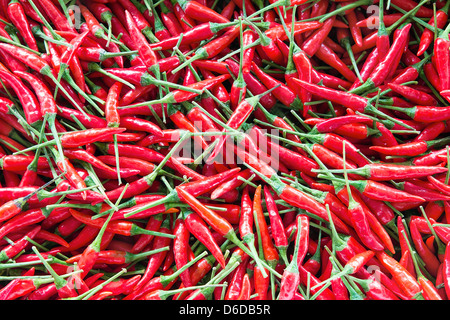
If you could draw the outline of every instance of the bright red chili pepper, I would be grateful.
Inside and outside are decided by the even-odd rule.
[[[381,251],[376,253],[377,257],[384,266],[388,269],[392,276],[395,281],[398,285],[405,293],[409,298],[420,297],[421,295],[420,290],[421,292],[420,286],[417,281],[413,278],[409,272],[394,259],[385,253]]]
[[[299,259],[299,248],[301,244],[303,247],[302,238],[302,215],[297,216],[297,233],[295,243],[295,248],[293,256],[291,261],[286,268],[283,273],[280,286],[279,300],[292,300],[295,292],[296,292],[300,283],[300,277],[299,266],[302,263],[298,264],[304,259]],[[305,219],[308,220],[308,218]]]

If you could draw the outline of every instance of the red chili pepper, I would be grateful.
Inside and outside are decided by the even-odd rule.
[[[27,45],[33,50],[38,51],[38,47],[37,46],[36,41],[30,27],[25,11],[23,7],[19,1],[13,0],[15,1],[10,1],[8,5],[7,10],[8,15],[15,27],[17,27],[20,33],[23,37]]]
[[[24,279],[16,278],[9,282],[0,292],[0,296],[2,300],[15,300],[19,298],[27,295],[32,292],[38,288],[42,285],[47,283],[51,280],[29,279]],[[25,277],[26,276],[29,272],[25,273]],[[33,274],[28,274],[31,276]],[[34,271],[34,269],[31,270]]]
[[[267,210],[269,215],[271,230],[274,243],[279,252],[280,256],[284,259],[285,263],[287,261],[286,250],[287,250],[288,242],[284,229],[281,217],[278,210],[274,199],[267,186],[264,186],[264,196],[266,203]],[[303,241],[303,245],[307,246],[307,242],[308,234],[306,225],[306,231],[304,227],[303,230],[307,233],[302,237]],[[300,254],[300,259],[303,254],[302,250]]]
[[[297,97],[294,91],[286,85],[265,73],[253,62],[251,69],[262,83],[268,88],[272,88],[276,87],[272,92],[275,97],[282,102],[286,106],[294,108],[298,108],[300,102]]]
[[[154,236],[173,238],[173,235],[168,234],[159,232],[150,231],[140,227],[134,223],[129,221],[119,220],[115,220],[109,222],[105,232],[109,232],[126,236],[141,234],[156,235]],[[105,219],[98,218],[93,220],[90,215],[77,211],[78,210],[69,209],[69,210],[73,217],[85,224],[96,227],[99,229],[104,225]]]
[[[320,283],[320,280],[312,274],[302,266],[299,266],[300,278],[300,280],[301,284],[305,285],[310,282],[310,290],[313,295],[317,293],[322,289],[320,288],[315,288],[313,287]],[[316,299],[319,300],[335,300],[336,298],[333,292],[327,288],[325,288],[321,293],[317,295]]]
[[[346,65],[332,49],[323,43],[322,43],[315,55],[316,57],[337,70],[347,81],[352,82],[356,81],[357,77],[353,71]]]
[[[178,3],[187,16],[198,21],[203,22],[207,22],[226,23],[230,21],[221,15],[215,11],[204,5],[198,2],[194,1],[186,0],[188,1],[178,1]]]
[[[306,193],[295,188],[289,185],[282,182],[275,174],[270,177],[264,177],[260,172],[255,171],[264,181],[268,183],[277,194],[279,198],[283,199],[291,205],[305,210],[322,218],[329,221],[325,206],[317,201],[312,197]],[[334,215],[333,220],[339,231],[348,234],[348,229],[344,223]]]
[[[428,248],[425,244],[419,231],[413,219],[409,225],[412,239],[417,252],[422,259],[425,263],[426,269],[432,275],[435,277],[437,274],[440,263],[438,259]]]
[[[374,146],[370,147],[370,149],[385,155],[415,156],[419,155],[425,152],[430,148],[437,144],[445,143],[445,138],[435,140],[427,141],[415,141],[394,146],[390,147]]]
[[[376,181],[384,181],[402,179],[406,179],[426,177],[436,174],[442,173],[447,171],[447,169],[442,167],[432,166],[411,166],[398,164],[380,163],[371,163],[359,168],[353,169],[348,169],[347,172],[352,174],[356,174],[368,179]],[[337,170],[335,172],[343,172]]]
[[[190,211],[181,210],[184,219],[187,227],[190,233],[194,235],[211,253],[217,260],[221,266],[225,266],[225,260],[222,253],[220,249],[208,228],[208,227],[198,214]]]
[[[356,167],[352,162],[346,161],[339,155],[336,153],[324,147],[319,144],[313,144],[310,148],[310,149],[320,160],[323,164],[330,168],[335,169],[339,169],[344,168],[344,166],[348,167],[350,171],[352,168],[356,168]]]
[[[276,265],[279,259],[279,255],[276,249],[273,241],[270,236],[268,228],[267,223],[264,218],[262,206],[261,201],[261,190],[261,186],[258,186],[255,192],[255,195],[253,201],[253,210],[254,220],[258,227],[260,233],[261,241],[262,246],[265,260],[271,265]]]
[[[125,131],[125,128],[94,128],[92,129],[88,129],[75,132],[68,132],[61,136],[61,143],[64,148],[74,148],[79,147],[85,145],[89,143],[93,143],[106,137],[109,137],[114,135]]]
[[[259,102],[266,108],[269,109],[275,105],[276,100],[272,93],[268,92],[265,96],[261,94],[268,91],[266,87],[255,77],[250,73],[242,75],[249,91],[254,95],[261,95]],[[234,60],[228,59],[224,62],[226,62],[234,76],[237,76],[239,71],[239,65]]]
[[[338,135],[333,133],[315,134],[299,134],[298,132],[298,136],[307,138],[313,142],[320,144],[325,147],[339,154],[343,155],[343,149],[345,151],[347,158],[355,163],[359,166],[363,166],[369,163],[366,157],[360,153],[359,149],[352,143],[348,140]]]
[[[439,191],[447,195],[450,195],[450,189],[448,185],[438,179],[434,178],[434,177],[430,175],[428,176],[427,177],[428,181]]]
[[[8,72],[0,70],[0,77],[6,82],[10,84],[20,100],[23,109],[26,117],[27,122],[32,125],[42,120],[42,114],[36,98],[32,91],[31,91],[23,84],[19,78]]]
[[[243,260],[230,276],[230,282],[224,297],[224,300],[238,300],[238,298],[243,288],[242,289],[243,283],[243,279],[246,273],[246,269],[248,264],[249,258],[248,254],[247,256],[244,256]]]
[[[187,45],[195,43],[203,40],[208,39],[216,35],[220,31],[235,25],[235,22],[222,23],[210,22],[206,22],[189,29],[178,36],[174,36],[163,40],[157,43],[152,44],[149,46],[153,48],[157,48],[160,50],[167,50],[173,48],[180,40],[180,45]]]
[[[411,28],[411,24],[407,24],[400,29],[398,37],[394,40],[390,48],[388,54],[384,58],[380,58],[380,61],[364,84],[360,86],[351,92],[356,93],[362,92],[370,88],[378,87],[387,77],[391,68],[395,70],[396,66],[394,63],[395,60],[403,50],[405,47],[409,31]]]
[[[376,253],[376,256],[384,266],[388,269],[392,276],[395,281],[398,285],[404,292],[409,298],[420,298],[421,294],[420,292],[421,290],[420,286],[417,281],[413,278],[409,272],[394,259],[385,253],[381,251]]]
[[[107,127],[118,127],[120,124],[120,115],[118,114],[117,107],[119,102],[119,98],[121,90],[122,90],[123,84],[117,81],[109,90],[105,105],[105,116],[107,123]]]
[[[419,90],[417,90],[413,88],[392,83],[388,83],[388,87],[395,92],[399,94],[405,98],[411,101],[412,103],[420,105],[426,105],[433,106],[437,105],[437,103],[436,99],[432,96],[431,95]]]
[[[354,199],[349,182],[347,173],[345,170],[344,174],[345,180],[345,184],[347,189],[348,201],[348,212],[356,232],[366,246],[372,250],[376,251],[383,250],[384,246],[382,243],[371,229],[368,216],[364,210],[362,204]]]
[[[72,104],[78,106],[82,105],[75,100],[78,100],[67,92],[70,91],[70,87],[66,86],[66,82],[58,82],[55,70],[52,70],[51,66],[44,59],[33,53],[24,49],[11,45],[2,43],[0,46],[1,48],[10,52],[19,60],[32,69],[38,72],[51,78],[55,85],[59,87],[66,97],[68,97]]]
[[[295,243],[295,248],[293,256],[291,261],[284,270],[280,286],[280,292],[278,298],[280,300],[292,300],[294,294],[297,290],[300,283],[300,276],[299,267],[303,259],[299,258],[300,245],[304,246],[303,245],[302,238],[303,238],[301,230],[303,229],[302,222],[302,217],[306,217],[306,222],[308,222],[308,217],[300,215],[297,218],[297,233]],[[301,255],[305,255],[302,252]]]
[[[4,261],[14,257],[18,254],[24,249],[26,248],[29,243],[28,239],[34,239],[37,234],[41,229],[42,228],[38,225],[28,232],[20,239],[14,242],[14,244],[9,245],[3,248],[0,252],[0,260]]]
[[[436,15],[431,18],[428,22],[430,26],[436,27],[441,29],[445,27],[446,22],[448,18],[448,12],[449,4],[450,3],[446,2],[444,7],[440,8],[436,13]],[[434,35],[432,31],[428,29],[424,29],[420,39],[419,47],[417,51],[417,56],[421,56],[429,47],[433,43],[434,39]]]
[[[300,47],[307,55],[311,57],[315,55],[321,45],[328,36],[332,28],[336,18],[336,16],[334,16],[325,20],[323,24],[304,40]],[[334,6],[333,3],[330,9],[333,10]]]
[[[23,212],[15,216],[3,224],[0,229],[0,233],[3,237],[9,233],[19,230],[24,227],[29,226],[42,221],[47,218],[50,214],[50,212],[44,208],[39,209],[31,209]],[[55,210],[62,211],[66,211],[68,208],[58,208]]]
[[[415,202],[426,201],[422,198],[413,194],[408,193],[398,189],[390,187],[382,183],[370,180],[361,180],[355,181],[353,180],[348,182],[350,185],[358,190],[363,194],[370,198],[377,200],[393,202],[397,202],[408,201]],[[318,176],[321,177],[321,175]]]
[[[361,96],[348,92],[340,91],[322,86],[316,85],[312,83],[308,83],[302,80],[293,78],[293,81],[310,92],[323,98],[325,97],[331,101],[336,103],[341,104],[356,111],[363,113],[368,105],[368,100]]]
[[[128,31],[133,41],[138,49],[140,56],[143,60],[147,68],[153,70],[152,67],[157,64],[158,58],[155,53],[150,46],[146,38],[139,29],[134,20],[131,14],[127,10],[126,14]]]
[[[44,0],[39,2],[39,4],[38,8],[42,8],[45,13],[48,17],[51,22],[55,25],[58,30],[65,31],[74,31],[74,29],[64,15],[54,3],[50,0]]]
[[[372,124],[372,120],[364,116],[356,115],[345,115],[345,116],[329,119],[319,123],[315,126],[315,130],[316,130],[321,133],[332,132],[336,130],[338,128],[344,125],[354,123],[359,123]]]
[[[413,9],[418,5],[415,1],[409,0],[403,2],[398,0],[395,0],[391,2],[391,3],[397,6],[406,11],[409,11]],[[429,8],[425,7],[420,7],[420,9],[416,12],[416,16],[419,17],[429,17],[433,16],[433,10]]]
[[[292,33],[295,35],[309,31],[314,30],[320,27],[321,29],[323,28],[322,23],[317,21],[305,22],[299,22],[301,21],[293,23],[295,25],[289,24],[285,27],[288,33]],[[272,27],[265,31],[265,33],[271,40],[279,39],[282,41],[287,40],[288,36],[282,24]],[[314,54],[309,54],[312,55]]]

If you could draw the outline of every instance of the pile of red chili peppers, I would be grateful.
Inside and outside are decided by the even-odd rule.
[[[72,0],[0,0],[0,300],[447,300],[450,294],[450,79],[449,0],[332,0]]]

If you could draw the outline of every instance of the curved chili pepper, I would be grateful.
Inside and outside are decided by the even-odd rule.
[[[0,77],[6,82],[10,84],[16,93],[20,100],[28,123],[32,125],[42,120],[42,114],[36,98],[34,94],[21,82],[19,78],[8,72],[0,70]]]
[[[181,40],[179,44],[182,45],[186,45],[198,42],[203,40],[208,39],[216,35],[220,31],[235,25],[235,22],[222,23],[218,23],[209,21],[196,26],[182,33],[178,36],[171,37],[150,45],[150,47],[157,48],[160,50],[167,50],[173,48]]]
[[[190,233],[194,235],[199,241],[205,245],[205,246],[217,260],[221,266],[225,266],[225,260],[221,251],[214,239],[206,224],[199,215],[191,211],[181,210],[184,219],[187,227]]]
[[[8,15],[12,22],[18,29],[20,33],[23,37],[28,46],[33,50],[38,51],[38,49],[36,41],[29,25],[27,16],[23,7],[19,1],[10,1],[8,5],[7,10]]]
[[[388,75],[391,68],[395,69],[395,65],[393,65],[395,58],[399,56],[400,52],[402,52],[405,46],[408,34],[411,28],[412,24],[408,24],[403,26],[399,32],[399,34],[392,44],[387,55],[382,59],[380,57],[380,61],[364,84],[356,88],[351,92],[355,93],[359,93],[371,88],[377,87],[385,80]]]
[[[434,276],[438,275],[437,274],[440,263],[438,259],[428,248],[425,244],[419,231],[413,219],[409,225],[411,234],[411,238],[417,251],[419,255],[425,263],[425,267],[428,272]]]
[[[377,252],[376,255],[379,260],[391,273],[394,280],[405,293],[409,298],[413,298],[417,297],[419,300],[421,295],[420,290],[421,292],[420,286],[417,281],[413,278],[409,272],[394,259],[383,252]]]
[[[267,88],[250,73],[246,74],[243,74],[244,80],[247,86],[247,89],[254,95],[260,95],[260,102],[265,108],[269,109],[275,105],[276,100],[272,93],[268,92]],[[239,65],[234,61],[230,59],[225,60],[225,61],[229,67],[234,76],[237,76],[239,71]],[[266,92],[268,93],[264,95],[261,94]]]
[[[222,35],[212,40],[203,46],[199,48],[195,51],[193,56],[189,58],[186,62],[182,64],[172,71],[172,74],[182,69],[186,65],[191,63],[196,60],[203,59],[210,59],[216,56],[224,49],[230,45],[239,34],[240,30],[240,26],[232,26]]]
[[[374,146],[370,147],[370,149],[386,155],[393,155],[412,156],[416,156],[426,152],[429,148],[437,144],[444,143],[446,142],[445,138],[435,140],[427,141],[416,141],[402,144],[395,146],[390,147]]]

